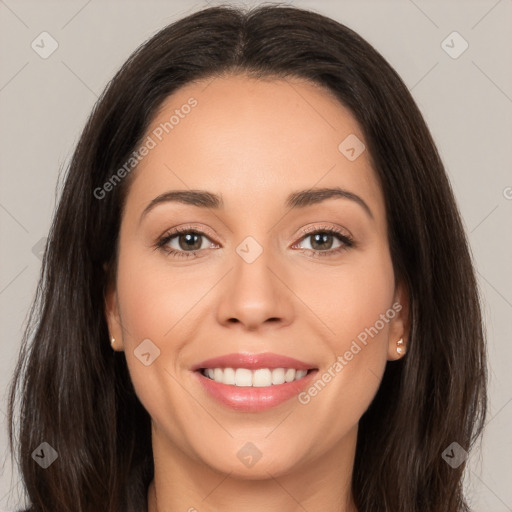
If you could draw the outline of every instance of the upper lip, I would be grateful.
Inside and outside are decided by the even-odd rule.
[[[257,369],[266,368],[272,369],[277,368],[291,368],[301,370],[315,369],[315,365],[286,356],[267,352],[258,354],[240,353],[233,353],[205,360],[192,366],[191,370],[194,371],[204,368],[244,368],[253,370]]]

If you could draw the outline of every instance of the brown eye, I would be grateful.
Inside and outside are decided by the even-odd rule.
[[[311,247],[316,250],[327,250],[331,248],[333,244],[334,235],[322,232],[312,235],[307,236],[312,239]]]
[[[177,238],[179,248],[183,250],[200,250],[202,243],[201,239],[202,235],[195,233],[188,233],[186,234],[181,234],[171,238]]]
[[[330,256],[335,255],[342,251],[346,250],[355,245],[353,239],[347,235],[332,228],[325,228],[312,231],[301,238],[301,241],[293,246],[310,253],[314,256]],[[306,240],[310,240],[309,247],[300,247]],[[337,245],[333,246],[336,242],[337,239]]]
[[[174,257],[192,257],[196,255],[196,252],[211,247],[215,245],[206,234],[191,228],[177,228],[168,233],[157,242],[157,247]],[[203,242],[207,239],[210,243],[205,245]]]

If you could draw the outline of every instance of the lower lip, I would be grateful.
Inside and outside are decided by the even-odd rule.
[[[263,387],[248,387],[229,385],[217,382],[205,376],[199,371],[194,372],[197,376],[201,384],[207,392],[215,399],[222,404],[241,412],[256,412],[266,410],[279,405],[299,394],[303,389],[309,385],[312,379],[318,370],[312,370],[304,377],[296,381]]]

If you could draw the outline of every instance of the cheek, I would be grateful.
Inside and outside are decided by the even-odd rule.
[[[323,350],[327,349],[330,357],[324,361],[323,371],[317,376],[325,385],[319,383],[316,390],[311,389],[312,395],[304,396],[304,404],[310,399],[316,403],[315,407],[341,407],[350,414],[338,421],[351,423],[354,418],[359,418],[367,408],[378,389],[387,361],[389,327],[397,312],[392,308],[394,293],[394,272],[389,254],[384,248],[369,252],[356,263],[337,268],[335,275],[313,278],[308,278],[310,305],[329,329],[329,335],[323,338]],[[319,401],[314,397],[318,394],[324,396]],[[306,293],[306,287],[302,293]]]
[[[177,401],[182,394],[173,377],[179,373],[180,356],[184,347],[194,338],[194,333],[200,324],[196,316],[201,314],[202,302],[197,303],[212,287],[217,279],[212,270],[188,267],[181,270],[168,265],[164,255],[151,252],[135,245],[126,244],[121,252],[118,264],[117,290],[122,324],[124,349],[127,363],[137,395],[148,411],[155,411],[165,405],[162,394],[154,391],[166,388]],[[142,353],[139,348],[143,342],[149,347],[150,359],[157,353],[154,363],[145,366],[136,355]]]
[[[295,289],[300,297],[304,297],[308,307],[323,323],[328,329],[332,349],[339,353],[347,349],[351,341],[360,335],[363,342],[366,332],[377,324],[379,334],[387,335],[390,318],[386,318],[383,324],[381,319],[392,305],[394,293],[394,274],[391,260],[386,248],[382,247],[353,257],[351,261],[337,267],[331,267],[330,271],[313,272],[296,280]]]
[[[165,261],[165,256],[152,253],[144,254],[141,250],[127,248],[124,257],[120,258],[118,270],[118,292],[123,325],[126,332],[127,340],[130,344],[139,343],[145,338],[157,340],[159,344],[166,343],[173,338],[173,332],[178,328],[178,323],[188,315],[193,305],[205,292],[211,284],[206,275],[201,279],[201,272],[181,272],[175,269],[168,268]]]
[[[187,337],[180,334],[184,318],[189,319],[187,314],[201,292],[181,281],[179,273],[166,271],[165,260],[155,254],[145,253],[139,248],[126,246],[121,253],[118,264],[117,290],[123,331],[123,341],[126,360],[131,379],[137,396],[152,418],[173,418],[175,407],[182,407],[183,393],[176,381],[177,356]],[[149,352],[149,365],[144,364],[142,354]]]

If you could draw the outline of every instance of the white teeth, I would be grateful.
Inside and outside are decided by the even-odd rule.
[[[307,370],[301,370],[278,368],[272,369],[264,368],[253,370],[242,368],[232,369],[234,368],[209,368],[202,371],[204,375],[217,382],[229,385],[233,385],[243,387],[266,387],[290,382],[300,379],[307,375]]]
[[[282,368],[277,368],[272,370],[272,384],[276,385],[277,384],[283,384],[285,381],[285,370]]]
[[[272,373],[270,369],[258,369],[253,372],[252,383],[254,387],[264,387],[272,385]]]
[[[223,376],[223,373],[222,369],[218,368],[215,368],[213,372],[213,379],[217,381],[222,380]]]
[[[221,380],[217,381],[222,382],[225,384],[235,385],[236,380],[235,379],[235,372],[233,368],[225,368],[223,372]]]
[[[295,379],[296,371],[297,370],[291,369],[287,369],[285,373],[285,380],[286,382],[290,382],[294,380]]]
[[[246,387],[248,386],[252,386],[252,373],[250,370],[242,368],[238,368],[235,372],[235,385],[238,386],[242,386]],[[221,383],[224,380],[220,380]],[[222,368],[220,371],[223,372]]]

